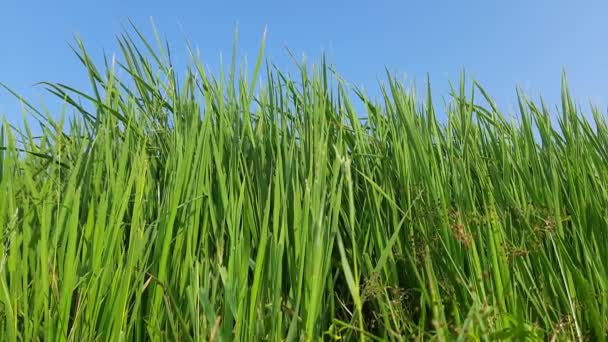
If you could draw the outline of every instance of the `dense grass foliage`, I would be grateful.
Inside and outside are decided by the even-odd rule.
[[[56,120],[24,102],[29,116],[22,131],[3,121],[0,140],[0,336],[12,341],[173,340],[408,340],[412,338],[447,340],[527,339],[605,341],[608,327],[608,129],[603,114],[583,115],[573,102],[564,80],[561,108],[554,113],[520,94],[517,121],[500,112],[477,83],[455,85],[444,119],[437,116],[431,101],[420,101],[390,74],[377,101],[350,87],[324,63],[315,68],[298,65],[301,73],[293,79],[259,58],[252,72],[237,72],[234,61],[225,74],[208,75],[195,53],[186,73],[177,78],[165,43],[150,45],[136,29],[119,38],[122,57],[107,60],[102,68],[94,65],[81,42],[74,48],[92,83],[88,92],[60,84],[44,83],[78,116]],[[36,138],[28,129],[36,117],[44,133]],[[365,113],[354,111],[359,102]]]

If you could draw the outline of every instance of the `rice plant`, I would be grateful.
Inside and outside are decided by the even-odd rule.
[[[167,45],[155,36],[156,45],[134,27],[117,39],[122,55],[96,66],[81,40],[73,49],[92,85],[87,91],[59,83],[41,83],[65,105],[65,113],[46,113],[22,99],[27,116],[22,131],[4,118],[0,136],[0,336],[9,341],[90,341],[373,340],[583,340],[606,341],[608,327],[608,129],[604,114],[594,108],[589,115],[574,104],[564,76],[561,107],[555,110],[518,92],[519,111],[516,120],[501,112],[481,86],[463,77],[453,88],[444,116],[435,112],[430,84],[424,102],[389,73],[376,100],[348,84],[324,60],[313,66],[297,63],[299,73],[294,79],[263,59],[263,44],[253,70],[239,70],[235,61],[218,75],[209,74],[192,48],[188,69],[180,76],[174,68]],[[38,123],[43,134],[34,137],[29,127]]]

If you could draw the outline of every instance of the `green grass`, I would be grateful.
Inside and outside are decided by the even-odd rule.
[[[77,90],[63,84],[43,84],[67,106],[60,119],[25,103],[28,115],[22,131],[3,121],[0,138],[0,335],[9,341],[246,340],[498,340],[606,340],[608,326],[608,131],[604,115],[597,110],[584,114],[573,103],[564,77],[561,109],[555,113],[520,94],[517,121],[500,111],[476,82],[465,88],[465,77],[453,88],[445,119],[437,117],[431,101],[421,102],[389,73],[377,101],[350,87],[324,62],[313,68],[298,64],[301,73],[293,79],[259,57],[252,73],[238,70],[235,62],[217,77],[207,74],[194,52],[186,73],[177,77],[164,42],[152,45],[135,28],[119,38],[122,56],[95,67],[81,42],[74,48],[92,84],[89,90]],[[35,138],[28,127],[36,119],[41,125],[42,135]]]

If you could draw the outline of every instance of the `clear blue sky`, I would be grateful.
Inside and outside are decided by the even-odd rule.
[[[384,78],[385,67],[423,87],[427,71],[430,75],[438,105],[448,92],[448,81],[457,82],[461,69],[482,82],[498,103],[508,110],[515,108],[515,86],[521,86],[528,94],[536,97],[541,94],[552,105],[558,105],[562,67],[566,68],[572,90],[578,102],[587,109],[589,100],[605,108],[608,103],[608,1],[515,0],[507,1],[247,1],[135,1],[131,0],[79,1],[37,1],[3,0],[0,6],[0,80],[38,104],[44,91],[31,85],[39,81],[58,81],[82,87],[87,87],[87,78],[68,45],[75,35],[81,35],[93,56],[118,52],[114,36],[123,31],[129,17],[147,33],[151,34],[150,17],[172,44],[175,58],[185,57],[185,36],[201,50],[204,63],[213,66],[218,64],[220,53],[229,61],[234,30],[239,25],[239,52],[253,63],[264,27],[268,28],[266,57],[280,66],[287,67],[291,65],[285,46],[300,56],[305,54],[314,63],[325,52],[343,76],[354,84],[362,85],[373,94],[377,89],[377,81]],[[0,89],[0,115],[5,114],[11,121],[20,119],[18,102]]]

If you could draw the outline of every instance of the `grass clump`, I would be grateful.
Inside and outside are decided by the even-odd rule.
[[[26,121],[22,131],[3,121],[0,139],[0,335],[11,341],[94,340],[353,340],[486,340],[509,339],[552,340],[605,340],[608,329],[608,132],[604,116],[595,110],[591,120],[574,105],[564,80],[560,113],[554,118],[546,107],[519,94],[519,121],[509,121],[477,83],[466,92],[464,78],[454,90],[443,121],[435,114],[429,85],[427,102],[421,103],[389,74],[379,102],[355,91],[366,113],[357,113],[348,85],[324,63],[310,69],[302,64],[296,80],[258,59],[251,80],[231,66],[227,75],[210,76],[194,56],[185,75],[179,80],[163,43],[154,49],[134,27],[135,35],[120,36],[121,60],[106,60],[103,70],[95,66],[80,41],[75,50],[92,83],[88,92],[53,83],[43,84],[79,115],[56,120],[26,103],[27,110],[41,122],[42,136],[33,136]],[[479,106],[474,97],[485,99],[488,105]]]

